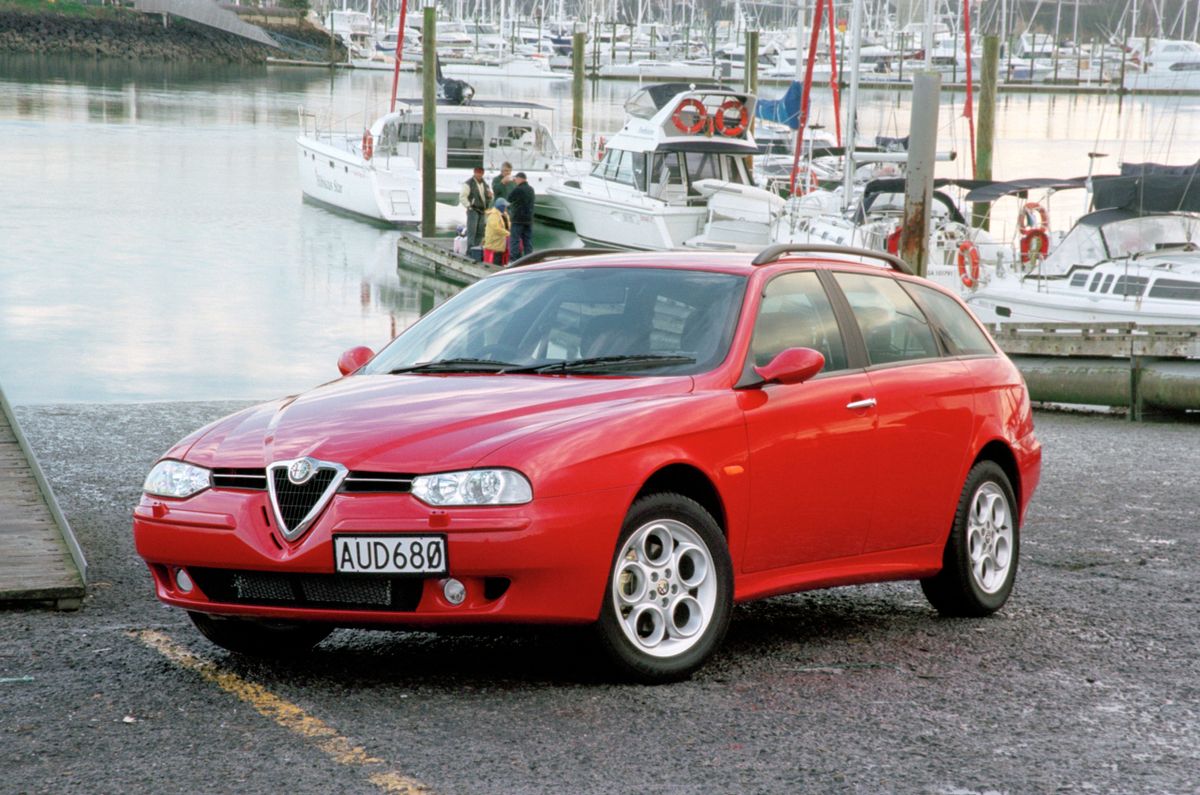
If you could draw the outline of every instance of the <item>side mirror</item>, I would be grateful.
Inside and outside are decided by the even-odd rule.
[[[374,357],[374,353],[370,348],[363,346],[358,346],[345,351],[339,358],[337,364],[339,370],[343,376],[351,374],[359,369]]]
[[[766,383],[793,384],[801,383],[811,378],[821,371],[825,364],[824,356],[818,351],[808,348],[788,348],[778,354],[765,365],[753,368],[755,372]]]

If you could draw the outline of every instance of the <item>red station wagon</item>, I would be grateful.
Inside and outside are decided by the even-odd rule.
[[[645,682],[678,679],[696,670],[721,642],[734,603],[811,588],[914,578],[938,612],[958,616],[986,616],[1006,603],[1017,571],[1020,523],[1040,477],[1040,452],[1023,378],[956,296],[908,273],[903,261],[876,252],[785,244],[758,254],[626,253],[540,260],[485,278],[426,315],[377,354],[353,348],[338,363],[345,376],[306,393],[241,411],[187,436],[153,466],[133,518],[137,550],[149,565],[159,600],[185,609],[207,638],[234,652],[268,654],[308,650],[338,625],[421,628],[491,623],[588,624],[622,673]]]

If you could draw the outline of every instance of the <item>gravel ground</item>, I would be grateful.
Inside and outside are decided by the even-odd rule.
[[[308,659],[273,666],[239,659],[206,644],[180,611],[160,607],[132,544],[129,515],[148,467],[175,439],[237,403],[26,407],[17,412],[91,563],[90,593],[81,612],[0,611],[0,791],[22,793],[162,792],[380,792],[368,766],[335,763],[313,742],[266,719],[241,700],[130,637],[129,632],[155,628],[228,673],[295,704],[395,770],[439,793],[891,793],[1194,793],[1200,790],[1200,635],[1196,620],[1200,565],[1196,544],[1200,425],[1134,424],[1110,417],[1038,413],[1038,428],[1045,450],[1043,481],[1026,522],[1018,587],[1004,611],[985,620],[940,620],[911,583],[843,588],[772,599],[737,608],[726,645],[690,682],[655,688],[613,684],[595,666],[576,632],[430,635],[339,630]]]

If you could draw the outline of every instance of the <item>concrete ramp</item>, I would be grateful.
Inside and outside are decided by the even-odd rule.
[[[168,14],[186,19],[273,47],[278,48],[278,43],[259,27],[241,20],[236,13],[218,6],[214,0],[135,0],[134,6],[139,12]]]
[[[79,608],[84,597],[87,565],[82,552],[3,394],[0,389],[0,606],[39,603],[69,610]]]

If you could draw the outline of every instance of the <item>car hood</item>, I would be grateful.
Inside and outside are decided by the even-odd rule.
[[[183,457],[192,462],[206,467],[259,468],[273,462],[307,456],[344,465],[351,470],[419,473],[473,467],[489,452],[546,428],[616,407],[692,391],[691,377],[639,378],[579,377],[519,375],[375,375],[347,377],[294,397],[253,407],[213,424],[201,434]]]

